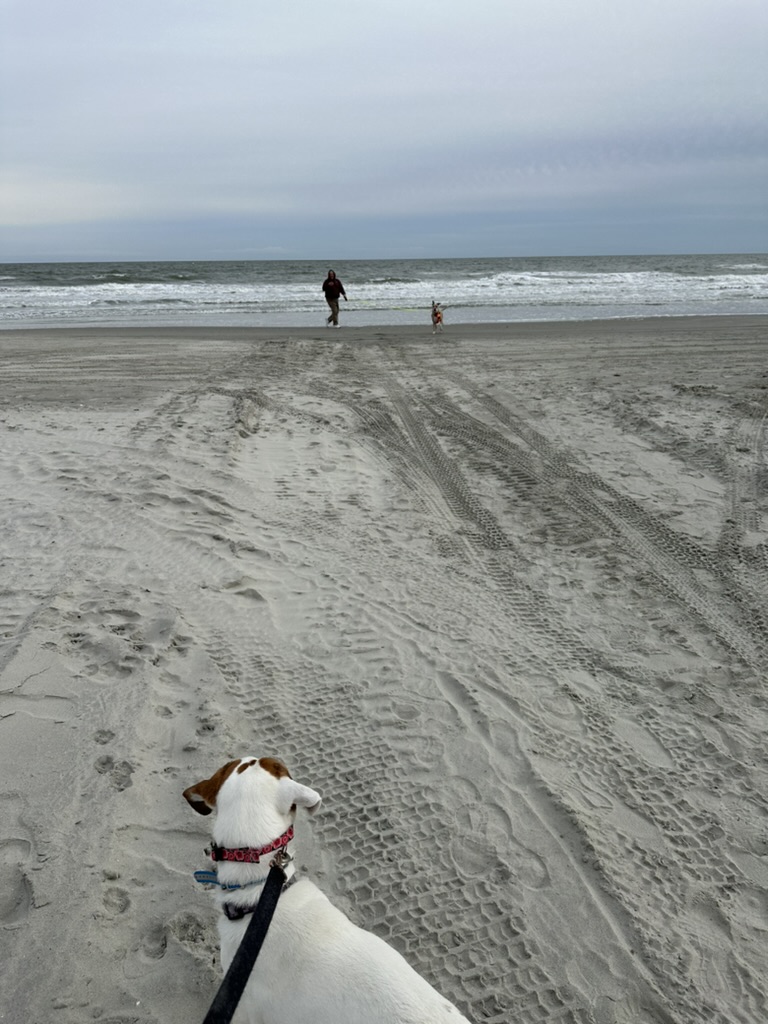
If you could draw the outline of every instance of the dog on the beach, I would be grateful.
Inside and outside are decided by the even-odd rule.
[[[285,869],[288,878],[268,932],[244,992],[235,1019],[250,1024],[469,1024],[466,1018],[411,967],[402,956],[380,938],[355,926],[310,880],[297,878],[290,862]],[[212,857],[216,860],[215,899],[220,912],[218,920],[222,967],[226,972],[242,939],[269,872],[269,862],[275,850],[282,848],[290,854],[295,816],[298,806],[313,814],[322,800],[316,791],[294,781],[285,765],[274,757],[248,757],[230,761],[208,778],[186,789],[183,795],[195,811],[205,815],[215,812]]]
[[[433,334],[437,332],[438,330],[442,332],[443,328],[443,313],[441,304],[433,300],[431,310],[431,317],[433,328]]]

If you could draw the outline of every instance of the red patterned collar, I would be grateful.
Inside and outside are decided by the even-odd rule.
[[[212,844],[210,852],[212,861],[221,861],[245,863],[259,863],[261,857],[274,852],[287,846],[294,837],[294,830],[292,825],[279,837],[263,847],[255,848],[226,848]]]

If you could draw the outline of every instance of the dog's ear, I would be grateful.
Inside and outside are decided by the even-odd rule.
[[[280,779],[278,784],[277,807],[280,814],[288,814],[292,808],[300,806],[305,807],[309,813],[315,813],[321,802],[321,797],[315,790],[297,783],[291,777],[287,776]]]
[[[208,815],[215,809],[218,793],[224,782],[240,762],[240,758],[229,762],[217,771],[211,778],[202,781],[188,788],[183,792],[183,796],[194,810],[202,815]]]

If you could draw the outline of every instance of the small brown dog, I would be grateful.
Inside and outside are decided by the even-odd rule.
[[[433,328],[433,334],[437,332],[438,330],[442,332],[443,328],[443,312],[440,304],[433,300],[431,310],[431,317]]]

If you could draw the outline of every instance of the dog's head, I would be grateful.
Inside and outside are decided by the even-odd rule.
[[[248,757],[230,761],[208,778],[186,789],[183,795],[193,809],[204,816],[217,811],[217,832],[220,826],[228,833],[237,833],[243,843],[254,841],[253,832],[270,833],[294,818],[298,807],[304,807],[312,814],[320,806],[321,798],[317,792],[294,781],[285,765],[276,758],[268,757],[258,758]]]

